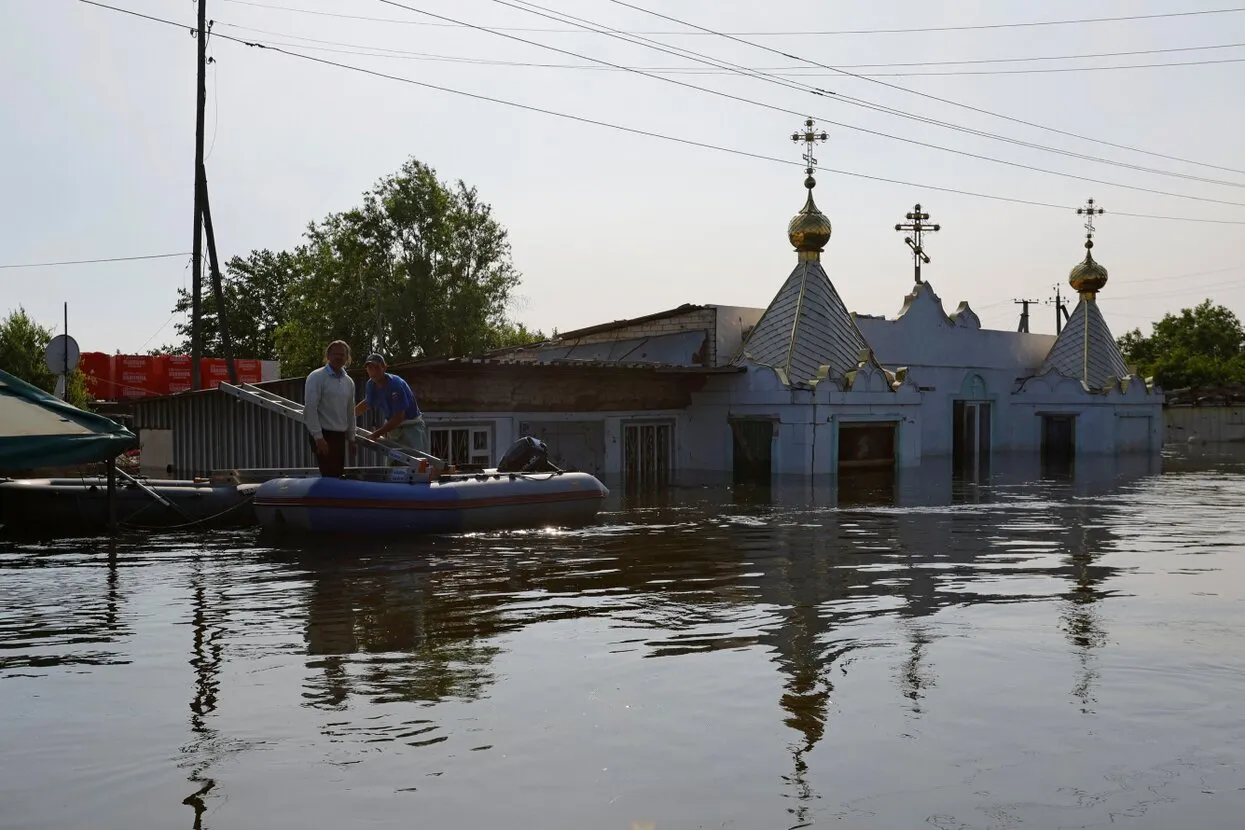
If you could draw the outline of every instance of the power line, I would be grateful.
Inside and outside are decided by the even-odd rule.
[[[1159,14],[1000,23],[953,26],[876,29],[794,31],[768,30],[725,32],[720,34],[740,36],[811,36],[922,33],[983,30],[1148,20],[1245,12],[1245,7],[1236,8],[1212,9]],[[433,27],[459,27],[463,24],[449,23],[437,23],[319,11],[244,0],[223,0],[239,5],[332,18]],[[580,30],[559,28],[523,27],[498,27],[499,30],[538,33],[577,34]],[[680,36],[701,36],[715,33],[680,30],[674,31],[653,30],[649,31],[633,31],[629,34]]]
[[[358,53],[377,56],[392,55],[422,59],[477,64],[612,72],[622,70],[593,64],[545,63],[444,55],[314,38],[216,20],[215,25],[238,30],[351,49],[366,50]],[[861,69],[936,66],[953,66],[1069,60],[1083,60],[1116,57],[1208,51],[1245,47],[1245,42],[1069,55],[902,62],[867,64],[842,64],[841,68]],[[777,66],[743,67],[752,72],[773,72],[787,78],[810,77],[836,77],[831,73],[807,67],[785,65]],[[1235,58],[1224,61],[1211,60],[1176,63],[1134,64],[1119,66],[1068,67],[1045,71],[1092,71],[1123,68],[1155,68],[1225,62],[1242,62],[1245,58]],[[627,67],[644,71],[694,75],[735,74],[738,70],[659,65]],[[883,73],[887,76],[900,75],[941,75],[962,73]],[[996,74],[991,71],[971,74]]]
[[[1242,183],[1232,182],[1142,166],[1035,143],[951,123],[840,94],[802,83],[795,83],[765,72],[745,67],[680,47],[671,47],[661,42],[642,37],[634,38],[616,29],[571,15],[545,8],[527,0],[516,0],[523,8],[505,0],[492,0],[501,5],[560,22],[572,21],[577,25],[590,26],[592,31],[679,57],[688,58],[720,68],[725,68],[782,86],[872,110],[981,137],[1079,159],[1161,175],[1233,187],[1245,187]],[[857,130],[865,129],[821,118],[824,122]],[[1056,175],[1071,175],[1039,168],[1027,168]],[[582,57],[578,54],[538,44],[545,48]],[[986,157],[981,157],[999,163],[1013,165],[1019,164]],[[962,152],[935,145],[926,145],[954,153]],[[883,136],[913,143],[919,142],[878,133]],[[528,41],[505,34],[501,36],[529,43]],[[670,81],[697,89],[702,88],[676,81]],[[379,0],[390,5],[400,5],[387,0]]]
[[[120,257],[116,257],[67,261],[29,263],[11,264],[0,264],[0,269],[32,268],[118,262],[170,258],[185,256],[190,256],[189,252],[173,253]]]
[[[989,162],[1072,179],[1159,195],[1238,207],[1245,207],[1243,203],[1160,190],[1098,179],[1005,160],[878,131],[829,119],[822,116],[816,116],[821,122],[867,134]],[[801,112],[667,77],[632,69],[632,73],[719,97],[798,117],[805,116]],[[612,62],[545,44],[475,24],[464,24],[472,28],[508,39],[621,69],[627,68]],[[393,0],[377,0],[379,2],[440,20],[463,22]],[[802,90],[806,88],[778,81],[782,85]],[[514,6],[505,0],[492,0],[501,5]],[[877,104],[863,103],[870,108],[877,108]],[[539,12],[529,12],[544,17],[550,16]],[[525,6],[536,5],[519,0]],[[817,90],[818,94],[825,95],[824,91]]]
[[[990,111],[981,108],[910,89],[874,78],[869,78],[760,44],[745,40],[730,34],[719,32],[620,0],[609,0],[609,2],[701,31],[722,36],[740,43],[780,55],[786,58],[821,67],[847,76],[860,78],[893,89],[978,113],[1066,136],[1143,154],[1229,172],[1245,174],[1244,170],[1209,164],[1119,144],[1078,134]]]
[[[456,63],[475,65],[608,72],[637,70],[663,74],[702,76],[740,74],[735,70],[687,67],[651,66],[626,66],[621,69],[589,64],[549,63],[455,56],[319,39],[217,21],[216,25],[244,31],[271,35],[305,42],[297,44],[274,43],[315,51],[371,57]],[[931,72],[876,72],[862,73],[863,77],[943,77],[973,75],[1001,75],[1100,71],[1214,65],[1245,62],[1245,57],[1157,63],[1107,65],[1101,66]],[[782,79],[825,78],[833,75],[803,67],[745,67],[750,72],[765,72]],[[848,67],[931,65],[995,62],[991,60],[956,62],[930,62],[926,64],[872,64],[844,65]],[[1101,57],[1096,55],[1002,59],[996,61],[1035,61]],[[1245,44],[1225,44],[1220,46],[1190,47],[1170,51],[1245,47]],[[322,44],[326,46],[309,46],[305,43]]]
[[[287,49],[216,33],[216,38],[310,62],[424,88],[585,124],[613,129],[622,132],[789,166],[805,167],[805,163],[626,126],[531,105],[443,86],[291,51]],[[1064,211],[1073,209],[1063,205],[911,182],[821,166],[816,166],[817,171],[851,177],[1003,202],[1056,209]],[[1115,211],[1112,215],[1136,218],[1229,225],[1245,225],[1245,220],[1234,220],[1156,215]],[[86,4],[127,14],[182,29],[191,28],[184,24],[153,17],[91,0],[78,0]]]

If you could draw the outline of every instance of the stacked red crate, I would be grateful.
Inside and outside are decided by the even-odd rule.
[[[167,394],[176,394],[190,390],[192,386],[192,361],[190,355],[180,354],[162,356],[164,361],[168,385],[167,386]]]
[[[263,380],[262,373],[262,361],[255,359],[235,359],[234,363],[238,378],[239,383],[259,383]]]
[[[151,355],[119,355],[114,358],[114,381],[117,399],[133,399],[167,394],[167,378],[164,373],[164,362]]]
[[[79,366],[85,377],[88,394],[95,400],[115,400],[117,396],[117,391],[114,385],[114,359],[112,355],[100,352],[83,352],[81,356]]]
[[[229,381],[228,363],[222,358],[202,358],[200,365],[202,387],[206,389],[216,389],[222,381]]]

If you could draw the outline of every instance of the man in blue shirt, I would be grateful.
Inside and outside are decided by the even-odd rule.
[[[405,380],[398,376],[387,372],[384,357],[374,353],[367,357],[364,365],[370,379],[366,383],[364,399],[355,406],[355,414],[360,415],[368,408],[378,411],[385,422],[370,435],[375,439],[385,437],[399,444],[426,453],[430,452],[426,425],[414,393]],[[397,463],[388,458],[388,464]]]

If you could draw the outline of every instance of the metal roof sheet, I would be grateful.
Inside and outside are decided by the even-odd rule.
[[[1108,378],[1125,379],[1130,373],[1096,301],[1081,299],[1054,343],[1039,372],[1054,370],[1065,376],[1082,380],[1090,389],[1102,389],[1108,386]]]
[[[799,262],[777,293],[748,337],[742,352],[743,357],[780,370],[791,383],[811,383],[817,378],[821,366],[829,366],[828,377],[841,381],[845,374],[858,366],[861,351],[869,346],[818,260]]]

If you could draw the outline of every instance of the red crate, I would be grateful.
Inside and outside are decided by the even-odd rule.
[[[167,380],[164,356],[140,355],[117,355],[114,359],[114,367],[113,382],[117,397],[121,399],[129,399],[165,395],[167,388]]]
[[[95,400],[114,400],[116,396],[113,371],[113,356],[102,352],[83,352],[81,356],[79,366],[85,377],[88,394]]]
[[[165,355],[161,356],[166,376],[172,384],[175,381],[190,381],[192,377],[192,360],[190,355],[175,354],[177,355]]]

